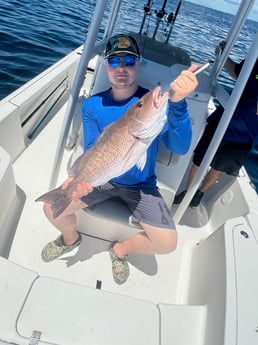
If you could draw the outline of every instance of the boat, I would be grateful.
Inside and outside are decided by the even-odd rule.
[[[130,277],[124,285],[117,285],[113,280],[108,249],[111,241],[128,238],[141,229],[130,223],[129,211],[117,200],[111,200],[88,210],[78,212],[78,228],[82,236],[82,242],[79,248],[50,263],[42,262],[41,255],[42,246],[59,235],[43,214],[41,203],[36,203],[35,199],[67,178],[69,167],[82,152],[80,108],[85,98],[108,87],[108,81],[104,72],[103,50],[108,39],[120,29],[115,26],[123,0],[114,0],[107,5],[111,8],[103,31],[99,31],[108,1],[97,0],[84,44],[11,94],[0,102],[0,299],[0,344],[119,345],[252,345],[258,344],[258,202],[257,195],[244,168],[238,177],[224,176],[205,195],[199,207],[194,209],[187,206],[207,170],[235,108],[258,54],[258,34],[249,49],[245,64],[230,96],[218,81],[222,68],[254,4],[253,0],[242,1],[227,33],[227,45],[223,52],[214,57],[212,65],[204,72],[198,75],[199,86],[187,99],[193,131],[192,143],[188,152],[182,156],[171,153],[161,146],[156,169],[159,188],[173,216],[178,232],[178,245],[174,252],[162,255],[129,255]],[[179,73],[193,64],[187,51],[171,44],[169,38],[182,3],[178,2],[175,13],[166,13],[166,0],[159,10],[151,0],[143,7],[141,27],[130,33],[138,40],[142,53],[142,64],[138,84],[150,89],[160,84],[163,91]],[[174,195],[181,190],[191,162],[191,156],[205,126],[207,115],[214,105],[215,97],[225,106],[224,115],[189,191],[178,209],[172,206]],[[167,34],[160,33],[159,28],[163,20],[168,26]]]

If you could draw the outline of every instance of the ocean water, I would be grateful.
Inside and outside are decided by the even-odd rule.
[[[43,0],[39,1],[31,0],[6,0],[0,2],[0,100],[67,54],[82,44],[91,18],[91,14],[95,4],[95,0]],[[201,63],[214,58],[214,49],[219,42],[225,38],[233,17],[229,14],[225,13],[184,1],[180,9],[170,40],[172,44],[187,50],[192,60]],[[117,32],[130,31],[138,31],[143,17],[143,8],[147,0],[126,0],[122,7]],[[237,62],[244,58],[253,39],[258,29],[258,22],[247,20],[235,45],[230,56]],[[248,160],[248,171],[258,190],[258,157],[255,150]],[[234,82],[224,70],[219,80],[225,88],[230,89],[234,86]],[[166,8],[167,13],[175,12],[179,0],[170,0]],[[162,0],[153,1],[153,9],[160,10],[163,4]],[[100,35],[104,33],[104,24],[108,19],[108,12],[103,19]],[[161,32],[165,32],[169,29],[165,23],[160,23]],[[151,30],[152,23],[147,22]],[[110,1],[107,6],[110,12]]]

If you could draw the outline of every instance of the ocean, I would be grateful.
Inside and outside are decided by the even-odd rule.
[[[91,17],[92,10],[95,4],[94,0],[43,0],[39,1],[31,0],[6,0],[0,2],[0,36],[0,100],[54,63],[77,47],[84,43],[85,36]],[[184,0],[173,29],[170,41],[173,45],[178,46],[187,50],[192,60],[201,63],[214,58],[214,49],[221,40],[225,39],[232,20],[232,15],[192,3]],[[132,31],[139,28],[143,15],[143,8],[147,0],[128,0],[123,3],[117,32]],[[244,58],[253,39],[258,29],[258,22],[247,20],[235,45],[230,56],[236,61],[240,61]],[[254,150],[248,158],[246,167],[249,174],[258,191],[258,151]],[[234,82],[224,70],[219,79],[220,83],[228,90],[232,89]],[[171,0],[166,8],[167,13],[175,12],[179,0]],[[161,9],[163,2],[162,0],[153,1],[153,7],[157,11]],[[165,33],[168,28],[165,23],[161,23],[160,27]],[[107,14],[103,19],[103,23],[109,19]],[[105,28],[101,26],[100,36]],[[107,5],[110,11],[110,1]]]

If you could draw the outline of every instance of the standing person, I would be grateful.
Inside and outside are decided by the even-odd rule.
[[[258,110],[257,106],[258,96],[258,59],[256,62],[244,89],[238,104],[226,131],[215,155],[211,163],[211,167],[198,190],[196,192],[190,203],[190,207],[195,208],[199,206],[204,194],[221,176],[223,172],[229,175],[237,176],[241,167],[244,163],[246,157],[258,135]],[[190,170],[186,187],[186,190],[175,196],[173,205],[178,206],[182,201],[194,178],[210,143],[223,113],[225,109],[220,105],[207,119],[207,124],[203,134],[194,152],[193,159],[193,164]],[[229,57],[224,66],[232,78],[237,79],[238,76],[244,63],[244,59],[241,63],[236,63]],[[216,49],[214,53],[218,53],[219,49],[223,50],[226,44],[223,40]]]
[[[126,203],[132,214],[133,220],[141,225],[143,231],[124,241],[112,243],[109,251],[112,263],[113,276],[116,283],[123,284],[129,276],[129,269],[127,258],[129,253],[159,254],[171,252],[176,248],[177,236],[175,225],[168,209],[156,186],[155,166],[160,139],[171,151],[181,154],[186,153],[190,146],[192,132],[185,97],[195,89],[198,83],[196,78],[191,71],[183,71],[177,79],[170,84],[171,92],[167,109],[167,122],[159,136],[154,140],[148,149],[146,165],[142,171],[135,166],[122,175],[97,188],[93,188],[87,183],[82,183],[77,186],[77,190],[73,194],[73,200],[63,213],[54,220],[50,204],[44,204],[44,211],[49,220],[62,234],[55,240],[47,244],[42,251],[42,259],[47,262],[54,260],[63,254],[70,251],[79,245],[81,241],[81,236],[78,232],[75,212],[82,208],[89,207],[115,196],[120,198]],[[137,77],[140,66],[140,52],[136,40],[131,36],[120,34],[109,39],[105,51],[106,71],[111,84],[111,88],[88,98],[83,105],[82,114],[84,133],[84,150],[87,151],[95,142],[106,126],[121,117],[125,111],[148,91],[137,84]],[[63,185],[64,190],[68,185],[72,178],[68,178]]]

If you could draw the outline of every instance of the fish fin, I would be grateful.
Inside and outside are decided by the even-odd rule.
[[[41,201],[51,205],[51,208],[53,212],[53,218],[55,218],[59,216],[67,207],[71,202],[72,200],[71,194],[67,193],[67,190],[62,190],[61,186],[44,194],[39,197],[35,200],[36,202]]]
[[[145,150],[145,153],[141,156],[140,160],[136,163],[137,168],[141,170],[141,172],[144,168],[146,163],[147,157],[147,153]]]

